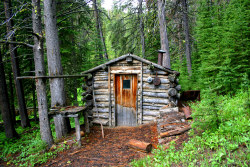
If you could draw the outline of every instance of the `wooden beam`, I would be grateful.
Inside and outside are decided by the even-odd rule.
[[[91,74],[83,74],[79,75],[64,75],[50,76],[22,76],[16,78],[18,79],[43,79],[58,78],[70,78],[85,77],[90,77]]]

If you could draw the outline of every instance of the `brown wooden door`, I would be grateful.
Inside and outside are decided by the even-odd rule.
[[[124,74],[122,75],[115,75],[115,87],[116,113],[116,117],[117,121],[116,122],[118,126],[136,126],[136,111],[137,83],[137,75],[135,74]]]

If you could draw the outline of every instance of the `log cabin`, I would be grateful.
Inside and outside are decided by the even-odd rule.
[[[180,96],[178,92],[182,87],[178,84],[178,80],[179,72],[166,68],[161,65],[161,60],[158,59],[158,64],[152,62],[132,54],[127,54],[83,72],[82,74],[89,74],[89,77],[85,77],[85,82],[82,86],[84,91],[82,99],[89,111],[90,124],[91,123],[101,124],[107,126],[135,126],[157,120],[155,119],[160,116],[160,109],[165,108],[172,109],[177,106],[177,101]]]

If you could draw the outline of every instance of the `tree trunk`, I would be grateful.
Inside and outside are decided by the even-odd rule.
[[[8,95],[6,82],[5,77],[4,66],[2,61],[1,48],[0,49],[0,109],[2,114],[2,118],[4,122],[5,133],[7,138],[13,138],[18,136],[17,132],[15,130],[13,120],[12,121],[12,116],[10,108]]]
[[[179,48],[178,46],[179,50],[178,48],[179,57],[180,65],[180,69],[181,69],[183,61],[182,50],[182,34],[181,36],[182,32],[181,34],[182,28],[182,26],[181,21],[183,20],[180,20],[180,24],[178,26],[178,40]]]
[[[40,0],[32,0],[32,7],[33,5],[32,12],[33,28],[33,32],[39,36],[39,37],[35,36],[34,39],[34,43],[33,52],[34,52],[35,72],[36,76],[44,76],[45,74],[44,51],[43,53],[43,36],[42,32],[41,15]],[[42,140],[45,141],[50,147],[53,143],[53,139],[50,127],[50,124],[48,114],[48,108],[46,92],[46,87],[45,80],[41,79],[36,79],[37,100],[38,102],[39,121],[40,125],[40,132]]]
[[[9,44],[9,47],[11,59],[12,68],[14,79],[16,90],[19,107],[20,116],[21,118],[21,123],[22,127],[30,127],[30,123],[28,117],[25,101],[23,88],[21,80],[17,80],[16,77],[20,75],[20,71],[18,61],[17,54],[17,50],[14,44]],[[15,41],[15,39],[14,35],[10,35],[13,31],[12,30],[13,25],[13,21],[10,19],[12,15],[11,12],[11,1],[9,0],[4,0],[5,14],[6,20],[7,34],[9,34],[9,39],[11,41]]]
[[[61,58],[60,54],[59,45],[58,31],[56,23],[57,23],[56,14],[56,1],[54,0],[44,0],[44,17],[46,40],[47,51],[48,67],[49,75],[51,76],[58,75],[62,75],[63,73],[61,62]],[[61,78],[52,78],[54,79],[50,79],[51,103],[51,107],[58,106],[64,106],[66,101],[65,99],[64,84],[64,80]]]
[[[10,101],[10,108],[12,116],[13,123],[16,124],[16,116],[15,109],[14,100],[15,102],[14,97],[13,84],[12,79],[12,75],[10,71],[8,75],[9,75],[9,84],[10,94],[10,98],[9,103]]]
[[[102,48],[105,56],[105,59],[108,60],[108,56],[106,47],[105,40],[103,35],[102,26],[100,19],[99,13],[96,0],[93,0],[94,11],[95,13],[96,23],[96,27],[97,31],[99,34],[100,39],[102,44]]]
[[[163,59],[162,66],[163,66],[170,69],[171,68],[170,57],[169,43],[167,33],[167,24],[165,16],[165,0],[158,0],[158,15],[159,23],[160,33],[161,45],[161,49],[167,52],[163,54]]]
[[[46,40],[47,51],[48,67],[49,75],[51,76],[60,75],[64,74],[62,69],[60,52],[59,43],[57,24],[56,11],[56,1],[54,0],[44,0],[44,17]],[[50,80],[51,104],[51,107],[60,106],[65,106],[66,104],[66,98],[64,88],[64,79],[62,78],[54,78]],[[60,121],[62,122],[66,122],[66,124],[62,124],[62,128],[68,130],[64,132],[66,134],[71,130],[69,120],[67,117],[66,121]]]
[[[189,28],[188,17],[187,0],[182,0],[183,12],[183,22],[184,26],[185,40],[185,50],[187,63],[187,67],[189,75],[190,76],[192,76],[192,72],[191,57],[191,50],[190,41]]]
[[[142,4],[143,0],[138,0],[139,4],[139,11],[138,13],[140,21],[140,32],[141,38],[142,52],[142,57],[145,58],[145,40],[144,29],[144,25],[142,11]]]

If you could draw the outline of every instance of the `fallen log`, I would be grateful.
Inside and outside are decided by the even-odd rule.
[[[149,153],[150,151],[151,153],[152,148],[152,144],[150,143],[143,142],[138,140],[132,139],[128,142],[129,147],[131,147],[138,150]]]
[[[191,129],[191,126],[190,125],[182,128],[180,128],[166,132],[160,133],[160,137],[163,138],[163,137],[167,137],[175,135],[178,135],[183,133]]]

